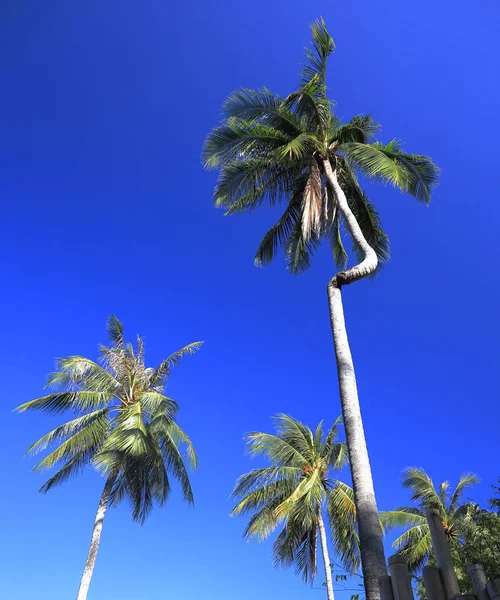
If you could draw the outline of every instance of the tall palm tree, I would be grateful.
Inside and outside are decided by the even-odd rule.
[[[108,506],[115,505],[126,498],[131,502],[133,520],[143,523],[154,505],[164,505],[170,492],[169,473],[179,480],[184,499],[192,505],[193,495],[184,459],[195,469],[197,462],[195,451],[189,438],[175,421],[178,404],[163,393],[172,367],[178,364],[184,355],[193,353],[201,347],[201,342],[190,344],[166,358],[157,368],[146,368],[143,341],[138,335],[136,352],[131,343],[125,343],[122,324],[114,315],[108,319],[107,330],[111,346],[100,346],[100,364],[81,356],[70,356],[57,361],[57,371],[49,375],[47,385],[56,388],[52,393],[23,404],[16,409],[20,412],[35,410],[50,414],[71,413],[79,415],[46,434],[29,448],[28,453],[33,454],[55,446],[53,450],[34,467],[34,471],[49,469],[57,465],[58,469],[39,490],[44,493],[74,476],[89,464],[105,476],[105,484],[98,506],[87,560],[76,600],[86,600],[96,558],[105,514]],[[185,454],[181,453],[181,446],[185,446]]]
[[[445,532],[450,543],[455,562],[459,557],[455,551],[462,533],[462,527],[467,525],[467,514],[473,508],[474,503],[464,500],[464,494],[467,489],[479,482],[478,477],[472,473],[466,473],[462,475],[455,489],[451,492],[449,482],[445,481],[436,488],[431,478],[423,469],[412,467],[405,469],[403,475],[403,486],[412,492],[411,499],[417,506],[401,506],[392,511],[386,511],[379,514],[384,529],[389,530],[396,527],[405,527],[406,531],[394,541],[393,546],[403,555],[407,558],[410,570],[415,573],[423,567],[433,555],[431,536],[425,513],[431,509],[437,509],[441,516]]]
[[[396,139],[385,145],[374,139],[380,127],[369,115],[357,115],[345,124],[338,117],[326,93],[326,75],[327,59],[334,49],[334,43],[322,20],[312,24],[312,47],[307,53],[299,90],[283,98],[266,88],[256,90],[242,89],[231,94],[223,105],[223,121],[206,138],[203,154],[205,168],[219,168],[219,178],[214,193],[215,204],[230,214],[256,209],[266,202],[272,205],[283,201],[286,206],[281,218],[265,235],[255,255],[255,263],[259,266],[269,263],[275,256],[280,246],[284,248],[289,270],[295,274],[309,268],[312,255],[324,239],[331,245],[336,265],[342,270],[330,280],[327,287],[332,331],[336,355],[340,394],[358,516],[362,566],[368,600],[379,599],[378,577],[386,571],[382,537],[360,409],[354,367],[345,326],[341,292],[342,287],[374,273],[389,257],[389,242],[377,213],[360,186],[358,175],[363,175],[375,181],[387,182],[425,204],[429,203],[433,186],[437,181],[438,169],[429,157],[405,153]],[[342,229],[346,230],[352,241],[356,264],[345,271],[348,256],[342,241]]]
[[[337,441],[340,417],[325,436],[321,422],[314,433],[299,421],[281,413],[275,417],[276,435],[258,432],[248,433],[246,437],[251,455],[264,455],[272,462],[271,466],[256,469],[243,475],[238,479],[232,495],[241,499],[233,510],[231,515],[252,514],[245,532],[245,537],[264,540],[279,527],[283,527],[274,544],[273,552],[275,564],[284,566],[295,565],[295,570],[307,582],[312,582],[316,576],[318,537],[320,542],[325,572],[328,600],[333,600],[334,596],[326,531],[323,515],[325,511],[330,525],[335,551],[347,567],[355,570],[358,565],[358,539],[356,529],[356,511],[351,487],[330,477],[331,470],[340,470],[347,462],[347,448],[345,443]]]

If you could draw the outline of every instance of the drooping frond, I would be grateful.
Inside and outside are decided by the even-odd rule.
[[[359,225],[368,244],[373,248],[377,255],[379,267],[383,266],[390,259],[390,245],[388,236],[384,232],[380,218],[375,208],[361,188],[354,172],[346,161],[339,159],[338,166],[339,183],[346,196],[349,207],[353,213]],[[353,243],[353,251],[360,262],[364,257],[363,252]]]
[[[302,224],[302,235],[305,240],[309,240],[313,232],[317,235],[320,233],[321,223],[321,218],[323,210],[322,203],[322,178],[317,161],[313,158],[309,168],[303,198],[303,204],[301,224]]]
[[[221,169],[218,181],[214,191],[215,206],[226,209],[226,216],[257,208],[267,201],[271,207],[281,201],[296,188],[298,178],[300,182],[302,166],[294,164],[287,160],[269,160],[269,158],[246,158],[225,166]]]
[[[425,204],[429,204],[433,187],[438,183],[439,170],[430,158],[422,155],[407,154],[402,151],[396,139],[385,145],[378,143],[373,144],[347,143],[342,145],[342,150],[347,157],[363,174],[372,179],[386,181],[403,192],[410,194]]]
[[[277,223],[266,233],[257,250],[254,259],[255,265],[260,267],[270,263],[276,255],[280,247],[286,245],[288,239],[292,231],[298,227],[302,214],[301,197],[294,197],[288,204],[283,214]]]
[[[298,274],[308,269],[311,264],[311,258],[315,251],[319,248],[320,240],[314,232],[308,240],[303,237],[301,222],[296,222],[289,236],[285,246],[285,252],[287,267],[292,274]]]
[[[87,430],[84,438],[91,437],[97,443],[106,431],[108,424],[108,408],[104,408],[82,416],[67,422],[44,435],[27,450],[27,454],[35,454],[46,449],[51,445],[72,440],[76,434],[78,434],[83,430]]]
[[[354,501],[354,493],[351,487],[344,483],[336,480],[328,496],[327,510],[327,514],[330,526],[333,543],[336,550],[343,564],[349,569],[355,572],[359,568],[360,562],[360,557],[359,538],[357,533],[356,514],[356,509]]]
[[[305,583],[314,581],[317,571],[317,556],[318,534],[317,528],[309,529],[304,527],[299,519],[291,519],[286,525],[278,536],[274,544],[273,549],[274,563],[276,567],[286,567],[294,565],[296,574],[300,576]]]

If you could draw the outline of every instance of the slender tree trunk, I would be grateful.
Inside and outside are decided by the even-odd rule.
[[[330,560],[328,550],[326,533],[321,511],[320,508],[318,521],[319,529],[320,539],[325,572],[326,581],[327,595],[328,600],[334,600],[334,595],[332,577],[331,569],[330,564]]]
[[[77,596],[77,600],[86,600],[96,560],[102,530],[103,522],[112,489],[116,479],[116,475],[110,475],[107,480],[104,487],[99,503],[95,519],[90,546],[86,563]]]
[[[376,253],[366,241],[355,217],[349,207],[345,195],[338,182],[336,175],[332,170],[329,160],[323,160],[327,179],[334,190],[338,201],[338,207],[354,241],[364,253],[364,259],[357,265],[346,271],[337,274],[328,284],[328,295],[331,323],[336,357],[341,403],[349,454],[358,525],[363,576],[367,600],[380,600],[380,594],[378,584],[379,577],[387,574],[381,527],[375,498],[373,482],[360,408],[354,366],[346,330],[342,300],[341,288],[374,272],[378,263]]]

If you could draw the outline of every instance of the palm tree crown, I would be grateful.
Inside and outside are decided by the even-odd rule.
[[[156,368],[146,368],[143,339],[137,336],[137,350],[124,340],[122,323],[112,315],[108,321],[108,334],[111,346],[100,346],[100,364],[81,356],[72,356],[58,360],[57,371],[49,375],[47,385],[57,389],[53,393],[18,406],[17,411],[36,410],[50,414],[71,413],[79,415],[45,435],[29,448],[28,453],[33,454],[55,446],[53,450],[35,466],[34,470],[49,469],[57,465],[58,469],[40,489],[44,492],[76,475],[86,466],[92,465],[113,481],[109,504],[115,504],[127,497],[131,504],[134,519],[143,522],[155,502],[160,505],[165,502],[170,492],[169,473],[179,480],[184,498],[192,504],[193,495],[181,448],[185,446],[185,458],[192,467],[196,467],[196,454],[190,439],[175,422],[178,404],[163,393],[171,368],[177,364],[184,355],[193,353],[201,346],[200,342],[193,343],[172,354]]]
[[[337,441],[339,418],[325,436],[321,422],[314,433],[306,426],[292,417],[282,414],[275,417],[276,435],[258,432],[249,433],[246,437],[251,455],[264,455],[270,460],[271,466],[256,469],[243,475],[238,479],[232,495],[241,499],[232,511],[232,515],[252,514],[244,534],[245,538],[264,540],[279,527],[284,526],[274,542],[274,558],[276,566],[295,565],[296,572],[306,581],[313,581],[317,570],[317,553],[318,529],[322,524],[322,514],[325,506],[336,551],[345,565],[355,569],[358,565],[358,541],[355,522],[356,514],[351,487],[331,477],[330,471],[341,469],[347,462],[347,449],[345,443]]]
[[[473,502],[463,502],[464,491],[480,481],[474,473],[463,473],[455,489],[451,492],[449,482],[445,481],[436,489],[431,478],[423,469],[411,467],[404,470],[403,481],[403,486],[410,489],[412,493],[411,499],[418,506],[401,506],[392,511],[381,512],[381,520],[383,527],[387,530],[397,527],[407,527],[406,531],[394,541],[393,546],[407,558],[410,570],[414,572],[422,568],[433,555],[431,536],[425,513],[431,509],[437,509],[441,516],[445,532],[453,548],[458,543],[467,514],[473,506]]]
[[[223,104],[223,122],[209,134],[204,146],[203,159],[206,168],[219,168],[220,174],[214,194],[215,203],[231,214],[260,207],[266,201],[272,205],[285,199],[287,206],[281,218],[265,235],[255,255],[255,263],[260,266],[271,261],[280,246],[284,248],[290,271],[297,273],[309,267],[312,254],[323,238],[331,243],[337,265],[344,269],[348,258],[342,240],[340,227],[346,216],[338,209],[338,194],[343,192],[367,242],[375,251],[380,264],[389,259],[389,243],[377,213],[360,186],[358,173],[379,181],[387,182],[425,203],[429,203],[432,189],[437,180],[438,169],[428,156],[404,153],[397,139],[385,145],[375,139],[380,127],[369,115],[357,115],[344,124],[335,113],[333,103],[326,95],[326,60],[334,50],[334,43],[326,28],[324,20],[312,24],[313,42],[301,75],[300,89],[283,98],[266,88],[256,90],[244,89],[233,92]],[[331,185],[330,169],[338,182],[340,191]],[[363,250],[356,243],[353,248],[359,259],[363,257]]]

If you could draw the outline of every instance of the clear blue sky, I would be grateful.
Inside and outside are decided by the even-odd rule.
[[[367,111],[383,124],[383,140],[399,137],[409,151],[430,154],[442,168],[442,182],[429,209],[388,188],[368,187],[392,240],[393,260],[375,282],[363,282],[345,290],[346,310],[380,509],[407,501],[399,476],[406,465],[424,466],[436,480],[456,480],[462,471],[473,470],[484,479],[475,496],[485,500],[500,471],[498,338],[500,208],[497,185],[500,89],[498,82],[500,7],[492,0],[406,3],[396,0],[355,2],[256,0],[251,3],[149,0],[25,1],[3,0],[0,7],[1,131],[0,158],[1,237],[2,423],[0,576],[3,597],[13,600],[65,600],[75,596],[102,482],[92,471],[44,496],[36,492],[43,479],[30,473],[33,461],[22,456],[29,444],[55,423],[50,417],[12,414],[12,407],[39,395],[55,358],[75,352],[94,357],[109,313],[117,313],[129,335],[145,335],[149,362],[154,364],[181,344],[206,339],[205,348],[175,372],[168,391],[182,406],[180,421],[196,442],[201,466],[193,477],[196,509],[182,505],[177,494],[141,528],[132,522],[126,506],[109,512],[90,594],[91,600],[220,599],[322,598],[322,592],[303,585],[291,572],[273,570],[270,545],[245,544],[241,538],[244,521],[229,518],[229,494],[236,477],[254,465],[244,453],[243,432],[270,429],[269,416],[284,410],[314,426],[322,418],[329,424],[340,412],[325,285],[335,271],[326,247],[319,253],[310,272],[295,279],[287,273],[282,259],[264,270],[253,267],[254,248],[275,216],[269,211],[227,219],[211,205],[215,174],[202,171],[199,157],[204,136],[218,121],[220,104],[234,88],[266,86],[285,94],[295,86],[310,21],[323,14],[338,46],[330,65],[329,89],[343,118]]]

